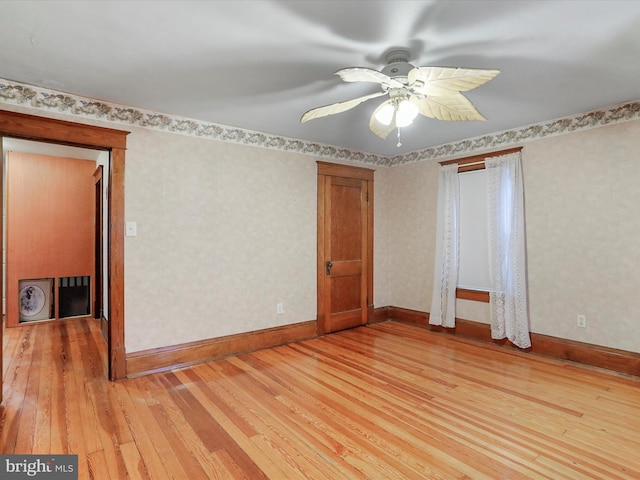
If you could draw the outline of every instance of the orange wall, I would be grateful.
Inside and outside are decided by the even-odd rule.
[[[95,255],[94,248],[95,188],[93,174],[97,163],[91,161],[14,152],[7,152],[7,325],[18,324],[18,285],[20,279],[53,278],[72,276],[91,276],[92,290],[94,285]]]

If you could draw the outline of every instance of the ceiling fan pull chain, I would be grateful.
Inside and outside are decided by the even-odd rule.
[[[398,140],[397,144],[397,148],[401,147],[402,145],[401,141],[400,140],[400,127],[398,127],[397,130],[397,140]]]

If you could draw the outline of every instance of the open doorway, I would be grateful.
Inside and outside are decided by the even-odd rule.
[[[109,312],[108,333],[108,375],[111,380],[126,378],[126,363],[124,339],[124,181],[126,138],[129,132],[19,113],[0,110],[0,137],[7,138],[27,139],[40,142],[74,146],[109,152],[110,156],[108,178],[109,187],[107,191],[107,266],[106,272],[108,297],[106,304]],[[3,367],[0,363],[0,373]]]
[[[108,320],[107,282],[103,274],[107,271],[104,233],[109,230],[105,223],[108,213],[104,211],[107,201],[102,174],[94,181],[95,174],[109,169],[109,152],[62,145],[9,138],[3,138],[2,145],[4,174],[4,214],[3,311],[7,326],[26,325],[35,321],[91,315],[101,321],[101,328],[106,339],[104,326]]]

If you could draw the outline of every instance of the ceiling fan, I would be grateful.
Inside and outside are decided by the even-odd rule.
[[[418,114],[441,120],[454,121],[485,120],[470,100],[461,93],[475,88],[494,78],[501,71],[464,68],[436,67],[415,67],[408,62],[410,51],[399,49],[388,52],[385,56],[388,65],[380,71],[364,67],[352,67],[342,69],[336,72],[344,82],[368,82],[381,84],[381,91],[353,99],[311,109],[302,115],[301,123],[314,119],[344,112],[367,100],[387,95],[390,97],[379,105],[372,114],[369,124],[370,131],[385,140],[389,133],[397,128],[408,126]]]

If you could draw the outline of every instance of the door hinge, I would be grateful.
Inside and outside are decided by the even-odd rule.
[[[367,192],[366,195],[366,201],[369,202],[369,192]]]

